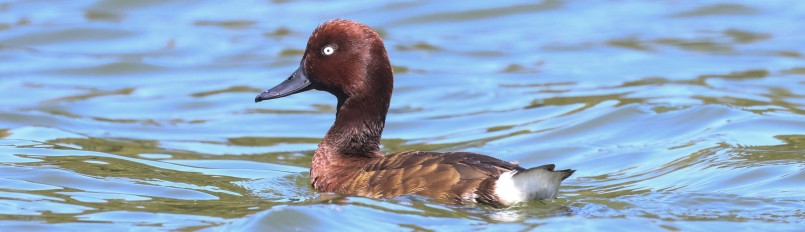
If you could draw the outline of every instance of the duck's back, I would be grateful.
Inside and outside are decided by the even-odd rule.
[[[388,155],[375,159],[353,173],[340,184],[336,192],[346,194],[373,197],[394,197],[409,194],[416,194],[459,203],[466,203],[475,202],[495,205],[498,201],[494,194],[494,183],[502,173],[514,170],[520,171],[524,169],[515,164],[491,157],[475,153],[463,152],[447,152],[443,153],[410,151]]]

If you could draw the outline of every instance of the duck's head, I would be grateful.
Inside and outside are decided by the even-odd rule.
[[[379,99],[388,106],[393,84],[393,78],[391,66],[382,40],[378,34],[366,25],[354,21],[336,19],[320,25],[312,34],[309,39],[298,69],[287,79],[278,85],[261,93],[255,98],[255,102],[279,98],[313,89],[330,92],[339,99],[339,108],[348,99]]]

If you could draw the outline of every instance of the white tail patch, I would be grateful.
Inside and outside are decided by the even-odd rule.
[[[532,200],[550,199],[555,198],[558,192],[561,181],[568,176],[572,174],[573,170],[559,171],[553,171],[553,165],[546,165],[518,172],[516,171],[511,171],[501,174],[495,184],[495,193],[500,201],[504,204],[508,205],[521,202]]]

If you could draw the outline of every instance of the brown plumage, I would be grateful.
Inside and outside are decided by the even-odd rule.
[[[560,182],[572,174],[573,170],[554,171],[552,164],[530,169],[525,169],[514,164],[481,154],[466,152],[426,152],[412,151],[386,155],[380,153],[380,141],[393,88],[393,76],[391,66],[382,39],[375,32],[365,25],[350,20],[333,20],[319,26],[310,37],[299,68],[285,81],[273,88],[262,93],[255,98],[256,102],[283,97],[313,89],[331,92],[338,100],[335,121],[315,152],[311,167],[311,184],[317,191],[369,197],[394,197],[409,194],[416,194],[456,203],[481,203],[498,206],[530,199],[554,197]]]
[[[479,188],[483,182],[494,182],[501,173],[514,170],[524,170],[517,165],[491,157],[469,152],[449,152],[443,153],[429,152],[410,151],[392,154],[355,163],[351,166],[339,167],[337,171],[326,171],[324,176],[320,172],[324,170],[333,170],[328,167],[340,166],[331,164],[327,167],[317,166],[312,171],[313,185],[317,190],[325,192],[336,192],[351,195],[371,197],[395,197],[408,194],[416,194],[456,203],[493,202],[497,201],[491,192],[492,188]],[[339,174],[331,175],[335,172]]]

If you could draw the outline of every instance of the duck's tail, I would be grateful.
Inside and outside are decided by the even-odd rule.
[[[495,193],[500,201],[505,204],[511,204],[531,200],[551,199],[556,197],[561,181],[566,179],[576,171],[571,169],[559,170],[554,170],[555,164],[548,164],[520,171],[512,171],[504,173],[499,177],[495,184]]]

